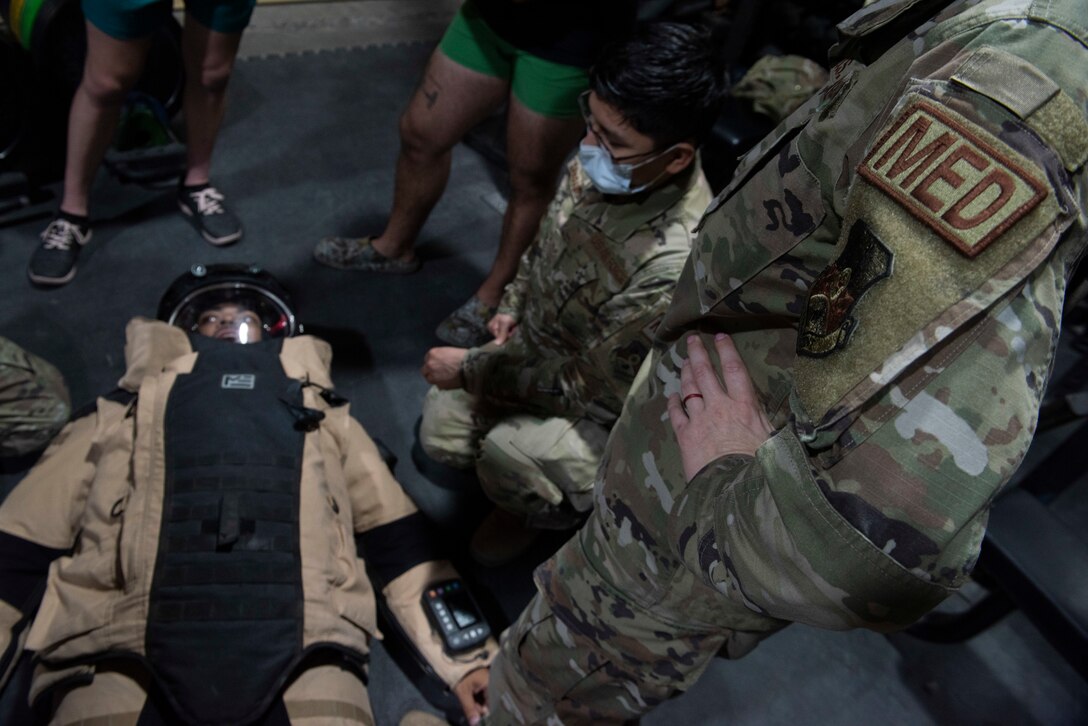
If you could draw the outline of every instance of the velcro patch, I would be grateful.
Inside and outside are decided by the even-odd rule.
[[[847,244],[842,254],[819,275],[811,286],[808,299],[798,327],[797,350],[798,354],[816,358],[827,356],[845,345],[855,329],[857,322],[852,313],[859,300],[873,285],[891,275],[893,256],[889,249],[883,244],[864,220],[857,220],[849,230]]]
[[[223,374],[221,381],[221,388],[225,389],[242,390],[253,390],[255,387],[255,374]]]
[[[917,99],[907,106],[862,162],[859,173],[967,257],[974,258],[1003,233],[1046,198],[1048,189],[1043,180],[934,105],[924,100]]]

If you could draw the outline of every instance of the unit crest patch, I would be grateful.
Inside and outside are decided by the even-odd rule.
[[[859,168],[859,173],[968,258],[973,258],[1048,196],[1045,184],[1010,156],[934,104],[920,99],[909,104],[869,152]]]
[[[798,354],[816,358],[824,357],[844,346],[856,327],[857,320],[850,315],[859,300],[871,287],[891,274],[893,255],[864,221],[859,220],[851,227],[845,248],[838,258],[821,273],[812,284],[807,302],[799,324],[797,347]]]

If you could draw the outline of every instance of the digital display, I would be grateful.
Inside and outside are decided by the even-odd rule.
[[[460,628],[464,628],[472,625],[476,623],[478,619],[474,611],[473,604],[466,592],[462,588],[452,592],[448,591],[444,594],[443,598],[456,624]]]
[[[443,647],[450,653],[458,653],[472,648],[487,640],[491,633],[491,629],[462,582],[455,580],[433,583],[423,594],[422,603],[429,619],[443,641]]]

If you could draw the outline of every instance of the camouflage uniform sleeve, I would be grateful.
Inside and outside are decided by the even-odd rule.
[[[70,412],[69,395],[61,375],[52,365],[22,349],[7,339],[0,337],[0,456],[16,456],[42,449],[67,422]]]
[[[530,287],[530,276],[535,262],[539,257],[540,240],[557,233],[574,202],[569,166],[568,171],[560,180],[557,191],[542,219],[532,242],[521,256],[514,280],[507,284],[496,312],[512,316],[516,320],[520,319]]]
[[[760,614],[832,629],[860,627],[886,632],[909,625],[963,583],[973,566],[984,533],[990,502],[1019,464],[1030,442],[1057,332],[1053,315],[1061,306],[1061,264],[1043,266],[1007,305],[998,304],[980,322],[952,337],[883,393],[845,433],[843,450],[812,450],[790,424],[777,432],[752,457],[728,456],[711,463],[694,477],[678,502],[672,527],[686,565],[713,588]]]
[[[671,294],[686,258],[686,251],[675,250],[652,259],[633,275],[626,288],[603,304],[597,312],[593,337],[581,348],[568,355],[540,359],[518,344],[471,350],[462,364],[466,390],[494,406],[532,412],[544,416],[586,416],[607,426],[615,420],[634,377],[651,346],[650,332],[671,301]]]
[[[515,278],[506,285],[502,298],[496,311],[497,314],[503,314],[511,316],[516,320],[520,319],[529,287],[529,277],[533,262],[535,243],[523,254],[520,260]]]

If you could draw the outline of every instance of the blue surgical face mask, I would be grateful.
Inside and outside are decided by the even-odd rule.
[[[608,151],[601,146],[582,143],[579,147],[578,158],[587,175],[596,188],[604,194],[625,195],[637,193],[651,187],[666,173],[663,169],[660,175],[637,187],[631,187],[631,180],[635,170],[656,160],[676,147],[676,144],[649,158],[636,164],[617,163],[613,161]]]

